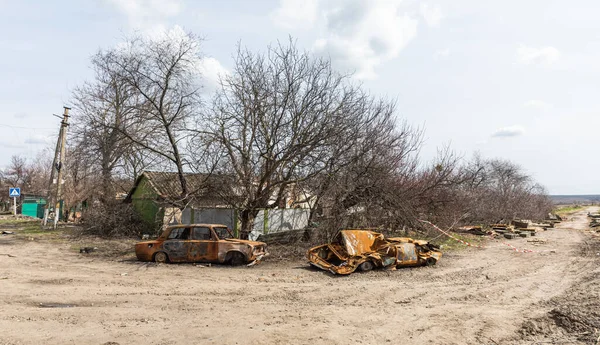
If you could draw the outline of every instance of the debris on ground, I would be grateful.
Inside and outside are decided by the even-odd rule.
[[[333,273],[343,275],[350,274],[357,270],[368,271],[374,268],[385,268],[393,270],[398,267],[411,266],[435,265],[442,255],[438,247],[426,241],[416,240],[409,238],[385,238],[383,234],[366,230],[341,230],[332,242],[311,248],[307,253],[307,257],[311,265]]]
[[[82,249],[81,247],[79,252],[82,253],[88,254],[97,250],[99,248],[95,247],[83,247]]]
[[[598,273],[592,269],[579,278],[578,282],[574,284],[562,294],[554,297],[546,302],[550,310],[545,315],[527,320],[523,324],[520,331],[522,336],[521,340],[526,340],[538,344],[600,344],[600,301],[597,297],[600,293],[600,286],[597,282]],[[595,259],[589,255],[600,248],[600,241],[593,241],[583,253],[583,260],[588,260],[588,267],[596,267],[600,259]]]
[[[488,231],[484,230],[482,226],[478,225],[474,226],[470,225],[472,226],[463,226],[458,228],[457,231],[460,232],[468,233],[481,236],[490,235],[492,234],[492,231]]]
[[[15,233],[12,231],[3,231],[1,232],[0,233],[3,235],[11,235]]]
[[[561,216],[555,213],[549,213],[546,219],[547,220],[553,222],[561,222],[563,220]]]

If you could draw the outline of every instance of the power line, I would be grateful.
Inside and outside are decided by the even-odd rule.
[[[41,130],[51,130],[56,128],[37,128],[29,127],[17,126],[2,124],[0,124],[1,127],[5,127],[19,129],[24,129]]]

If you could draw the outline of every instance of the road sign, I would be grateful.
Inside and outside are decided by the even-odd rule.
[[[12,197],[20,197],[21,194],[20,189],[21,188],[9,188],[9,196]]]

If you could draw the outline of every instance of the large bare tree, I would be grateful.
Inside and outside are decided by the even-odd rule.
[[[80,167],[87,164],[98,169],[101,177],[98,181],[100,198],[100,202],[107,203],[115,200],[114,176],[116,168],[123,163],[123,157],[134,148],[132,141],[122,134],[127,122],[135,110],[135,103],[138,98],[131,87],[120,75],[120,66],[115,63],[111,53],[99,52],[92,59],[92,65],[95,73],[94,80],[86,83],[75,89],[73,94],[74,104],[73,142],[76,147],[77,161],[74,167]]]
[[[200,100],[199,70],[200,52],[200,39],[192,34],[174,30],[162,34],[156,37],[135,37],[130,39],[121,47],[102,53],[105,59],[116,66],[116,72],[120,81],[125,84],[130,91],[136,95],[136,100],[133,104],[125,125],[118,130],[137,147],[147,151],[166,161],[177,171],[181,188],[181,205],[185,205],[190,196],[190,191],[185,178],[186,166],[188,162],[184,148],[189,135],[187,128],[190,118],[199,112]]]
[[[369,151],[367,141],[369,136],[386,135],[367,128],[376,128],[377,122],[393,126],[394,103],[375,99],[366,93],[347,76],[334,72],[329,59],[317,58],[297,49],[291,41],[288,45],[280,44],[268,48],[266,54],[254,53],[239,47],[233,73],[224,77],[221,88],[214,101],[208,123],[203,126],[204,134],[212,139],[223,159],[219,171],[234,175],[238,192],[233,199],[233,206],[239,209],[243,235],[251,231],[254,219],[260,209],[280,207],[290,187],[309,186],[311,180],[334,171],[350,161],[358,159],[367,159],[364,152]]]
[[[185,205],[191,194],[185,178],[187,159],[185,150],[189,133],[187,126],[190,118],[199,113],[200,98],[199,89],[200,38],[176,29],[153,36],[132,36],[115,48],[100,51],[91,59],[95,72],[95,80],[76,89],[74,94],[80,142],[89,143],[88,150],[99,155],[104,195],[110,195],[114,199],[113,177],[117,174],[136,175],[151,162],[159,169],[173,169],[177,170],[181,192],[181,199],[170,201]]]

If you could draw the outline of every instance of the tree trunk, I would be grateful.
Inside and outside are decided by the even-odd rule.
[[[101,200],[102,204],[106,205],[110,203],[115,199],[112,182],[112,174],[111,170],[107,166],[103,166],[101,174],[102,174],[102,193]]]
[[[241,226],[240,235],[240,239],[242,239],[246,240],[249,238],[249,234],[253,229],[254,221],[258,212],[257,210],[252,210],[246,209],[241,211],[240,216]]]

